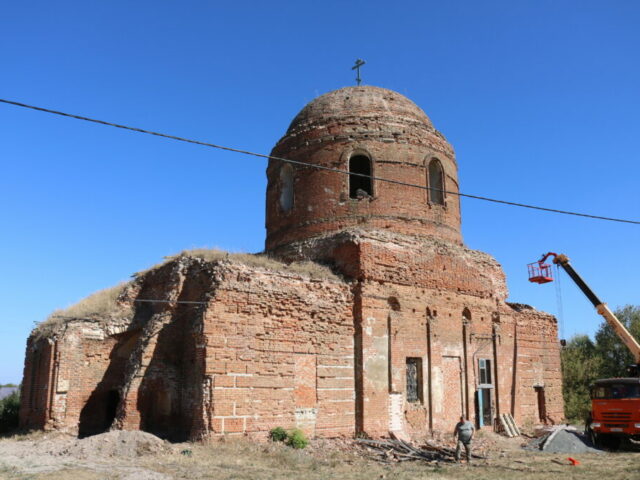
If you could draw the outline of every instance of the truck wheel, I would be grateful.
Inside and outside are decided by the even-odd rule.
[[[607,434],[598,434],[599,447],[608,449],[609,450],[616,450],[619,448],[621,439],[619,436]]]
[[[611,435],[609,441],[609,448],[612,450],[618,450],[620,447],[622,438],[619,436],[615,435]]]

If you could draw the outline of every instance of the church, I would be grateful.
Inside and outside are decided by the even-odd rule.
[[[66,431],[85,436],[115,428],[146,431],[171,440],[202,439],[226,435],[265,436],[272,427],[300,428],[311,436],[327,437],[365,435],[378,438],[392,433],[416,439],[451,431],[461,414],[481,428],[495,429],[499,415],[509,413],[521,425],[558,423],[563,420],[560,357],[556,318],[526,305],[507,302],[506,278],[498,262],[488,254],[467,248],[462,240],[458,172],[453,148],[416,104],[396,92],[372,86],[346,87],[320,96],[303,107],[272,151],[267,170],[265,251],[259,254],[228,254],[217,251],[186,251],[135,277],[131,282],[88,298],[83,309],[72,307],[38,326],[27,340],[20,417],[22,427]]]

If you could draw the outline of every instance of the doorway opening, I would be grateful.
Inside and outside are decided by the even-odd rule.
[[[539,421],[542,423],[546,423],[547,419],[546,404],[545,391],[543,386],[535,386],[534,388],[536,392],[537,396],[538,413]]]
[[[94,391],[82,410],[80,415],[79,430],[79,438],[102,433],[108,431],[112,424],[116,416],[117,408],[120,400],[120,396],[118,390],[113,389],[106,391]]]
[[[493,425],[493,391],[494,387],[492,379],[492,362],[490,359],[480,358],[478,361],[478,385],[476,394],[477,416],[476,415],[478,428]]]
[[[485,426],[492,426],[492,412],[491,403],[492,397],[491,393],[493,388],[479,388],[476,393],[477,397],[477,403],[478,413],[477,411],[478,428],[481,428]]]

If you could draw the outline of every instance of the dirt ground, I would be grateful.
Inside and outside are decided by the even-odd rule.
[[[605,480],[640,479],[640,452],[593,453],[573,455],[581,464],[572,467],[567,459],[570,454],[551,454],[521,449],[524,437],[510,439],[488,432],[479,432],[475,450],[487,456],[487,460],[477,460],[471,465],[442,462],[435,464],[417,461],[384,464],[368,457],[369,453],[351,440],[314,440],[306,450],[294,450],[282,444],[253,442],[243,438],[228,439],[210,444],[188,443],[170,444],[143,432],[113,432],[81,440],[61,434],[43,432],[0,438],[0,479],[144,480],[197,479],[302,479],[307,480],[342,479],[346,480],[407,479],[456,479],[491,480],[507,478],[530,479],[592,479]]]

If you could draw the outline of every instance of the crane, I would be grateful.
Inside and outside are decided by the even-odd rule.
[[[628,378],[597,379],[590,387],[591,401],[592,399],[591,411],[586,421],[585,429],[594,444],[615,448],[624,437],[640,441],[640,345],[610,309],[593,291],[574,269],[566,255],[549,252],[538,261],[528,265],[530,282],[541,284],[553,281],[552,266],[546,262],[548,258],[553,257],[553,263],[562,267],[593,305],[598,313],[604,318],[631,353],[634,359],[634,364],[628,367]]]

